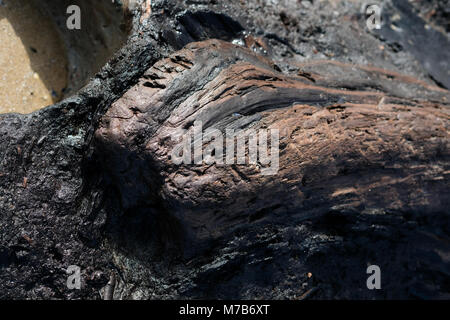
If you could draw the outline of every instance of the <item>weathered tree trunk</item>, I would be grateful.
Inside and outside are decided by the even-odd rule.
[[[442,70],[434,74],[439,60],[425,69],[417,66],[425,50],[414,46],[415,58],[380,40],[364,29],[364,17],[358,17],[354,6],[342,8],[341,18],[336,18],[331,8],[316,6],[307,19],[298,3],[284,2],[275,8],[258,8],[258,1],[194,4],[153,1],[150,16],[144,20],[137,13],[135,23],[139,22],[126,45],[80,94],[32,115],[3,115],[0,119],[0,147],[3,157],[0,169],[0,269],[0,290],[2,298],[99,298],[284,298],[295,299],[310,291],[317,298],[377,298],[448,297],[449,261],[449,94],[444,81],[431,82],[426,73],[442,78]],[[173,151],[183,133],[196,125],[201,120],[203,130],[215,129],[224,134],[226,130],[279,130],[279,165],[273,175],[264,175],[265,164],[174,164]],[[371,291],[366,288],[366,267],[371,264],[379,265],[383,273],[383,291]],[[83,290],[71,291],[65,286],[67,266],[79,265],[83,272]],[[422,33],[433,32],[435,42],[448,47],[448,39],[440,32],[423,28]],[[387,2],[387,14],[406,14],[403,7],[396,7]],[[259,21],[266,9],[281,20]],[[395,71],[401,63],[409,75]],[[321,15],[330,19],[326,25]]]

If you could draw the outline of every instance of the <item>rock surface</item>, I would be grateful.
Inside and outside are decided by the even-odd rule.
[[[448,50],[440,50],[429,63],[425,57],[430,47],[402,43],[416,31],[408,22],[403,27],[404,38],[400,39],[385,26],[374,33],[366,29],[359,1],[228,1],[225,5],[215,1],[152,1],[151,11],[144,4],[134,13],[137,26],[127,43],[79,94],[31,115],[0,115],[0,230],[0,298],[171,299],[175,298],[328,299],[449,298],[449,111],[449,93],[444,71],[448,70]],[[175,137],[201,119],[204,129],[280,129],[280,161],[277,175],[261,175],[261,165],[175,165],[171,158]],[[395,16],[423,25],[434,16],[425,15],[404,1],[384,1],[384,22]],[[423,28],[424,36],[433,33],[432,46],[449,47],[448,35],[437,19],[429,22],[431,30]],[[383,290],[368,291],[366,268],[373,263],[381,267]],[[81,266],[83,282],[82,290],[68,290],[66,270],[69,265]],[[439,11],[438,0],[429,5]]]

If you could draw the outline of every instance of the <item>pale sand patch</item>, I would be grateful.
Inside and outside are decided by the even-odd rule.
[[[0,113],[16,112],[21,113],[28,113],[52,104],[60,100],[63,96],[62,92],[67,84],[67,62],[65,49],[60,38],[51,21],[42,14],[32,1],[26,0],[2,0],[3,5],[0,5],[0,39],[1,43],[0,52]]]

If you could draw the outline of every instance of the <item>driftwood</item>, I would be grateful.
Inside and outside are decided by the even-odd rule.
[[[257,36],[252,23],[257,24],[252,1],[245,5],[232,1],[229,8],[218,4],[190,5],[182,3],[170,9],[157,1],[153,5],[148,25],[140,26],[127,45],[79,95],[30,116],[4,115],[0,120],[0,145],[4,159],[0,168],[1,194],[1,260],[0,285],[2,297],[63,298],[97,298],[102,287],[109,298],[334,298],[448,298],[449,209],[449,92],[442,83],[425,79],[419,72],[417,77],[380,67],[341,59],[306,58],[290,40],[268,31]],[[203,130],[279,130],[279,162],[275,174],[263,175],[264,164],[174,164],[173,153],[182,133],[196,125],[201,120]],[[69,291],[65,286],[67,265],[82,266],[84,283],[81,291]],[[383,270],[383,290],[368,291],[366,268],[373,263]],[[361,40],[365,46],[381,46],[378,39],[369,35]],[[287,29],[296,27],[285,12],[281,20]],[[415,67],[414,59],[401,57],[407,66]],[[236,12],[254,20],[247,25]],[[350,19],[345,28],[349,33],[355,23]],[[241,4],[247,12],[234,11]],[[387,67],[398,58],[388,58]],[[114,285],[107,284],[114,273]]]
[[[300,66],[309,76],[286,76],[274,69],[273,64],[244,48],[215,40],[192,44],[161,61],[145,72],[137,85],[133,87],[107,111],[96,134],[99,153],[110,177],[119,190],[121,207],[125,211],[164,199],[164,208],[186,228],[186,236],[201,242],[209,241],[249,222],[278,218],[292,220],[327,213],[333,206],[356,212],[365,210],[440,210],[447,189],[437,186],[445,181],[446,169],[440,158],[446,153],[448,111],[444,105],[449,96],[447,91],[391,72],[321,61],[318,73],[314,73],[316,63]],[[174,165],[170,157],[180,131],[194,125],[194,121],[202,121],[204,131],[211,127],[223,131],[227,128],[245,129],[276,128],[280,130],[280,150],[279,171],[269,176],[263,176],[257,165]],[[188,251],[202,247],[183,238]],[[330,88],[329,82],[336,87],[358,89],[354,91]],[[336,77],[324,78],[328,72]],[[339,75],[347,74],[341,81]],[[428,167],[433,162],[433,171]]]

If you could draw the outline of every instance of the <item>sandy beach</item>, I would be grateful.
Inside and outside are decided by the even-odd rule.
[[[51,21],[44,16],[31,0],[1,0],[0,5],[0,39],[1,43],[0,56],[0,113],[14,112],[19,113],[28,113],[52,104],[61,99],[63,90],[67,83],[67,62],[64,47]]]

